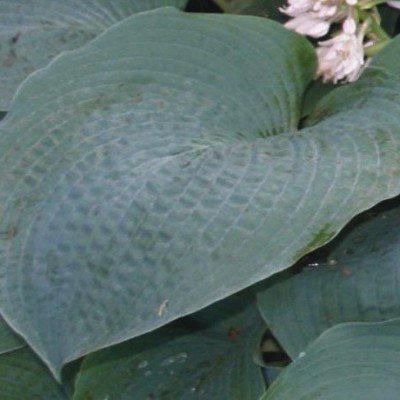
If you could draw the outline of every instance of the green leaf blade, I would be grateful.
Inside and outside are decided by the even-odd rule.
[[[396,207],[375,214],[357,225],[343,236],[338,237],[334,247],[329,253],[328,259],[317,266],[287,279],[283,279],[260,290],[258,294],[258,304],[266,322],[289,355],[294,359],[313,340],[330,327],[343,322],[375,322],[400,317],[399,250],[400,238],[398,228],[400,221],[400,209]]]
[[[399,366],[400,352],[400,342],[399,338],[400,328],[399,320],[394,320],[382,323],[351,323],[339,325],[328,330],[312,343],[301,356],[282,372],[261,400],[304,400],[319,399],[340,400],[345,398],[374,400],[381,399],[397,399],[400,394],[400,370]]]
[[[56,382],[47,369],[30,349],[25,348],[0,355],[0,389],[1,395],[4,400],[19,399],[64,400],[69,399],[63,388]]]
[[[108,396],[114,400],[126,398],[134,398],[139,400],[151,398],[161,398],[179,400],[191,399],[195,396],[200,399],[241,400],[258,400],[265,390],[260,368],[254,363],[251,356],[256,339],[265,327],[255,307],[254,298],[247,293],[226,300],[190,317],[185,325],[193,328],[183,328],[179,323],[165,327],[142,337],[88,356],[84,362],[76,384],[75,400],[84,400],[88,398],[101,399]]]

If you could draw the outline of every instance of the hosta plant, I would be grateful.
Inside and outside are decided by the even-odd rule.
[[[400,399],[400,282],[399,265],[400,175],[400,39],[395,37],[399,12],[396,2],[335,1],[216,1],[223,14],[196,14],[183,11],[188,2],[176,0],[0,0],[0,108],[6,115],[0,123],[0,322],[0,391],[2,399],[124,400],[183,399],[225,400]],[[272,365],[266,337],[275,337],[288,361]]]

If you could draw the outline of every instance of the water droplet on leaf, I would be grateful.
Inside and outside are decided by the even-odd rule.
[[[164,367],[172,364],[176,362],[185,362],[187,358],[187,353],[180,353],[173,356],[167,358],[161,362],[161,366]]]
[[[148,361],[146,360],[144,360],[139,363],[137,368],[139,369],[143,369],[147,367],[148,365]]]

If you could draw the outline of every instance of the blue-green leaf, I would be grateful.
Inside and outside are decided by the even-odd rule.
[[[385,323],[351,323],[339,325],[325,332],[317,339],[289,366],[282,372],[265,395],[261,400],[350,400],[394,400],[400,398],[400,320],[393,320]]]
[[[265,266],[265,255],[280,257],[284,246],[264,246],[269,231],[280,225],[283,210],[276,212],[278,193],[287,190],[292,171],[297,172],[291,140],[293,136],[301,153],[301,139],[291,134],[278,137],[279,132],[295,132],[300,115],[301,95],[312,76],[315,64],[312,48],[304,39],[267,20],[253,17],[188,15],[172,8],[135,15],[114,27],[81,49],[61,56],[23,84],[10,112],[2,122],[0,132],[0,231],[5,233],[0,241],[1,269],[1,307],[8,320],[58,375],[63,364],[90,352],[147,332],[216,301],[291,263],[294,251],[285,254],[278,264],[271,258],[271,265]],[[311,231],[301,241],[310,241]],[[309,180],[307,172],[300,180]]]
[[[295,357],[313,340],[326,329],[342,322],[382,321],[400,316],[400,208],[396,207],[390,210],[380,212],[358,223],[353,229],[338,237],[333,248],[328,255],[328,259],[311,268],[307,268],[301,273],[268,285],[258,292],[258,305],[268,325],[289,355]]]
[[[133,399],[137,400],[154,399],[184,400],[193,398],[205,400],[215,399],[222,400],[258,400],[265,390],[261,370],[251,358],[261,331],[265,328],[255,306],[253,297],[241,294],[217,304],[189,318],[186,324],[198,329],[183,328],[180,323],[168,326],[145,336],[85,357],[76,385],[74,400],[99,399],[109,398],[113,400]]]

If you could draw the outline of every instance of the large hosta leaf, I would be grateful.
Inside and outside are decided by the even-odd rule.
[[[284,191],[295,165],[289,137],[269,141],[263,136],[296,129],[302,93],[313,72],[313,53],[306,41],[263,19],[228,16],[189,16],[170,10],[136,15],[79,51],[62,56],[48,68],[36,74],[24,84],[11,111],[3,122],[0,134],[1,163],[0,190],[2,278],[2,308],[8,320],[55,370],[63,363],[88,352],[151,330],[181,315],[192,312],[249,284],[275,270],[275,263],[265,267],[265,240],[269,235],[263,220],[271,215],[271,229],[281,221],[281,212],[275,213],[277,196]]]
[[[25,348],[0,355],[0,396],[2,400],[66,400],[69,398],[64,390],[54,379],[48,370],[29,348]]]
[[[32,72],[46,65],[51,59],[62,51],[74,49],[81,46],[115,23],[135,13],[163,6],[174,6],[181,7],[186,4],[187,0],[51,0],[0,0],[0,85],[1,89],[0,104],[0,110],[8,110],[10,102],[19,84]]]
[[[330,240],[352,216],[380,200],[400,192],[399,164],[400,86],[398,79],[383,70],[369,72],[358,84],[344,89],[347,102],[342,102],[342,90],[322,104],[317,113],[331,116],[300,134],[296,131],[301,105],[301,96],[314,72],[314,53],[306,40],[265,19],[255,17],[186,15],[170,9],[140,14],[126,20],[80,50],[64,55],[24,83],[0,129],[0,230],[5,233],[0,243],[1,269],[1,308],[8,322],[23,335],[57,375],[63,363],[94,350],[131,338],[199,309],[293,264],[299,257]]]
[[[132,399],[138,400],[157,399],[183,400],[195,398],[207,400],[211,399],[226,400],[258,400],[265,389],[261,369],[252,361],[252,354],[256,340],[265,327],[255,307],[253,299],[246,295],[240,295],[209,308],[192,317],[185,323],[198,329],[182,328],[179,323],[165,327],[152,333],[86,357],[77,382],[74,400],[101,399],[108,397],[113,400]]]
[[[361,222],[349,232],[338,237],[334,247],[330,252],[327,261],[319,263],[313,268],[287,279],[269,285],[258,293],[258,302],[263,315],[274,334],[288,353],[294,357],[322,332],[332,326],[342,322],[363,321],[380,321],[400,316],[400,208],[396,206],[393,210],[380,212],[370,219]]]
[[[325,332],[309,346],[303,354],[281,373],[262,400],[341,400],[345,399],[358,400],[394,400],[400,398],[400,320],[394,320],[389,322],[379,323],[353,323],[338,325]]]

